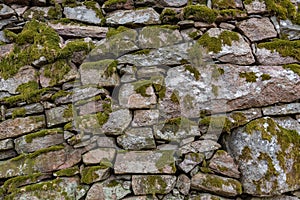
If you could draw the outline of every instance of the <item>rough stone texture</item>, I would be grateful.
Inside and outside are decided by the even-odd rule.
[[[174,174],[176,170],[175,165],[174,151],[170,150],[159,150],[157,151],[136,151],[122,152],[118,152],[117,155],[115,164],[114,169],[116,174],[141,173],[150,173],[155,174],[157,173]]]
[[[196,175],[192,177],[191,182],[191,187],[194,189],[198,190],[202,190],[218,194],[219,195],[230,197],[236,196],[242,193],[242,186],[240,182],[234,179],[229,178],[225,178],[220,176],[209,174],[197,173]]]
[[[42,113],[44,111],[44,107],[40,103],[36,103],[34,104],[30,104],[23,107],[22,108],[24,108],[26,112],[26,115],[28,115]],[[13,108],[11,109],[7,109],[5,115],[5,117],[12,117],[13,112],[20,108]]]
[[[254,197],[250,199],[252,200],[298,200],[299,198],[294,196],[280,195],[281,196],[268,197],[270,198],[266,197],[262,198]]]
[[[85,6],[78,6],[74,7],[64,7],[64,12],[63,12],[66,17],[66,18],[88,23],[93,24],[100,24],[102,20],[98,15],[97,17],[97,13],[95,10],[88,8]],[[97,9],[100,9],[99,5],[98,6],[99,8]]]
[[[89,184],[100,181],[107,179],[110,175],[110,172],[109,167],[102,167],[97,168],[97,166],[92,166],[94,167],[85,167],[81,172],[81,181],[82,183]]]
[[[5,140],[1,140],[0,143],[0,149],[1,151],[6,150],[13,149],[14,147],[14,143],[12,139],[3,139]]]
[[[103,125],[102,129],[105,134],[109,135],[113,135],[115,136],[123,134],[123,131],[127,128],[131,121],[132,117],[130,111],[127,109],[121,109],[110,113],[110,114],[107,122]]]
[[[187,195],[189,194],[191,182],[188,176],[184,175],[185,174],[180,174],[177,179],[176,188],[178,188],[178,189],[182,194]]]
[[[123,149],[130,150],[139,150],[154,149],[156,146],[155,141],[153,136],[153,132],[151,128],[132,128],[126,130],[124,135],[122,135],[117,138],[117,142]]]
[[[8,6],[4,4],[0,4],[0,9],[1,7],[0,12],[0,17],[1,19],[8,18],[15,14],[13,9]]]
[[[248,14],[252,14],[263,13],[267,11],[266,5],[265,2],[263,2],[258,0],[254,0],[249,4],[244,3],[245,9],[246,9]]]
[[[233,200],[231,199],[225,198],[218,196],[207,193],[200,193],[202,194],[194,195],[190,196],[189,199],[192,200]]]
[[[170,192],[174,187],[176,183],[176,177],[171,175],[133,175],[132,178],[132,185],[133,191],[135,195],[155,194],[166,194]]]
[[[44,127],[45,125],[45,117],[42,115],[38,116],[29,116],[31,117],[20,118],[10,119],[0,123],[0,139],[5,139],[10,137],[14,137],[23,135],[27,133],[32,132]]]
[[[6,80],[1,77],[0,80],[0,87],[2,91],[7,91],[12,94],[16,94],[17,93],[16,90],[20,84],[26,83],[30,81],[37,81],[37,79],[35,75],[36,71],[33,67],[29,66],[23,66],[16,75],[10,78],[6,79]]]
[[[0,151],[0,160],[2,160],[12,158],[17,156],[18,155],[16,151],[14,150],[3,150],[5,151]]]
[[[277,35],[277,33],[274,27],[269,18],[251,18],[247,20],[245,20],[237,24],[238,28],[241,29],[244,34],[253,42],[271,38],[275,38]]]
[[[150,126],[155,124],[158,123],[159,114],[159,110],[154,110],[150,109],[152,110],[136,110],[134,113],[134,117],[131,125],[134,127]]]
[[[108,180],[108,182],[96,183],[91,187],[87,194],[86,200],[105,200],[109,198],[121,199],[126,196],[126,195],[131,193],[130,189],[124,187],[124,183],[121,181],[112,182],[114,181],[109,182]]]
[[[153,24],[160,24],[160,17],[158,13],[152,8],[145,8],[147,9],[131,10],[120,10],[109,13],[106,19],[106,23],[113,25],[119,25],[138,24],[150,25]]]
[[[12,44],[7,44],[5,45],[1,45],[0,48],[0,60],[7,55],[13,51],[14,47],[14,45]],[[9,40],[5,37],[3,32],[0,32],[0,41],[3,42],[9,42]]]
[[[235,163],[233,158],[226,152],[221,150],[220,150],[216,152],[210,161],[209,166],[212,170],[220,174],[222,174],[229,177],[236,178],[240,178],[240,173],[238,167]]]
[[[83,162],[87,165],[92,164],[96,164],[100,163],[101,160],[106,159],[111,162],[113,162],[114,159],[116,154],[116,150],[113,148],[108,148],[102,147],[100,148],[94,149],[86,153],[82,156],[83,160]]]
[[[178,150],[180,150],[182,154],[190,153],[203,153],[206,157],[207,158],[211,157],[213,152],[221,147],[221,145],[214,141],[210,140],[201,140],[197,141],[194,142],[190,143],[189,143],[183,146]]]
[[[300,185],[298,176],[299,170],[295,167],[299,161],[299,156],[295,153],[299,151],[299,143],[296,142],[299,140],[299,133],[288,131],[290,129],[284,129],[280,126],[271,118],[261,118],[251,122],[244,127],[239,128],[233,132],[227,141],[230,151],[239,165],[239,168],[241,172],[241,182],[246,193],[252,194],[258,196],[270,196],[294,190],[299,189]],[[299,129],[299,123],[295,123],[294,127],[290,127],[291,130]],[[255,126],[256,128],[249,129],[249,128]]]
[[[300,25],[294,24],[289,20],[281,20],[279,21],[279,25],[280,33],[283,35],[287,35],[288,39],[291,40],[299,40],[300,38]]]
[[[50,130],[43,130],[41,131],[46,131],[48,132],[42,135],[37,135],[34,133],[23,136],[18,138],[14,140],[15,146],[16,151],[20,154],[23,153],[27,153],[37,151],[37,150],[45,148],[56,145],[61,144],[64,142],[63,133],[61,129],[54,129]]]
[[[299,114],[300,112],[300,103],[290,103],[292,104],[278,105],[280,106],[268,107],[262,108],[263,114],[266,115],[280,115],[295,114]]]
[[[47,122],[47,126],[50,127],[60,124],[65,123],[71,121],[73,117],[73,112],[71,108],[71,116],[67,116],[69,115],[65,113],[70,110],[69,106],[64,105],[62,106],[53,108],[45,111],[46,115]]]

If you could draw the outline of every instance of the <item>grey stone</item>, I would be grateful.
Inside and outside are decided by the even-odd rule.
[[[300,133],[300,127],[296,120],[289,116],[284,116],[286,117],[274,117],[273,120],[280,126],[286,129],[295,130],[299,133]]]
[[[87,184],[89,184],[100,181],[107,179],[110,175],[110,171],[109,167],[98,166],[94,166],[90,167],[86,167],[81,170],[81,182]]]
[[[41,116],[32,116],[23,118],[19,118],[11,119],[4,121],[0,123],[0,139],[4,139],[12,137],[20,136],[37,130],[44,127],[45,125],[45,119],[44,115],[39,115]]]
[[[232,30],[236,27],[235,26],[229,23],[222,22],[219,26],[221,27],[219,28],[225,29]]]
[[[287,36],[289,40],[296,40],[300,39],[300,25],[294,24],[289,20],[288,19],[286,20],[280,20],[279,23],[280,34]]]
[[[117,147],[115,142],[114,138],[108,137],[100,137],[97,139],[97,143],[98,147],[106,147],[115,148]]]
[[[18,155],[16,151],[11,149],[9,150],[0,151],[0,160],[3,160],[15,157]]]
[[[139,150],[154,149],[156,146],[155,141],[153,135],[152,129],[150,128],[130,128],[125,131],[125,134],[122,135],[117,138],[117,142],[123,149],[130,150]]]
[[[180,174],[177,179],[176,186],[176,187],[182,194],[187,195],[189,194],[191,182],[190,178],[184,174]]]
[[[13,45],[11,44],[7,45],[1,45],[0,52],[1,50],[1,57],[2,57],[6,54],[12,51],[13,49]],[[7,43],[11,41],[5,36],[4,31],[0,31],[0,41],[3,42]]]
[[[99,16],[98,16],[96,11],[83,5],[82,6],[70,7],[64,7],[64,11],[63,12],[66,17],[66,18],[76,20],[82,22],[93,24],[101,24],[102,20]],[[101,11],[101,9],[99,5],[97,4],[96,3],[97,10],[98,8],[100,13]]]
[[[65,105],[62,106],[53,108],[45,111],[46,115],[47,122],[47,126],[50,127],[61,124],[71,121],[73,118],[73,112],[72,107]],[[69,116],[69,112],[71,112],[71,116]]]
[[[271,106],[263,108],[262,109],[264,115],[284,115],[295,114],[299,114],[300,112],[300,103],[289,103],[291,104],[287,104]]]
[[[149,126],[154,125],[158,123],[159,115],[159,110],[153,109],[155,110],[150,109],[152,110],[135,110],[134,112],[134,116],[131,125],[133,126],[131,127],[136,127]]]
[[[62,16],[62,12],[58,13],[55,7],[38,7],[35,6],[31,7],[27,10],[24,12],[23,16],[26,20],[30,20],[35,19],[44,20],[54,18],[61,18]],[[49,15],[49,11],[53,10],[51,9],[55,9],[57,14],[56,16]]]
[[[106,27],[91,26],[87,25],[85,26],[73,24],[63,24],[59,23],[55,24],[48,23],[49,26],[55,30],[58,34],[62,36],[75,37],[88,37],[100,39],[105,38],[107,31],[108,33],[108,28]]]
[[[18,22],[18,18],[15,16],[13,16],[7,19],[2,19],[0,22],[0,30],[1,30],[6,26],[14,24]]]
[[[96,96],[100,94],[108,94],[108,92],[104,89],[100,89],[96,87],[90,86],[86,86],[88,87],[82,87],[74,88],[73,91],[72,101],[75,102],[91,98]]]
[[[189,198],[189,200],[216,200],[214,199],[219,200],[233,200],[231,199],[226,198],[219,196],[214,195],[207,193],[200,193],[202,194],[195,195],[191,195]],[[235,199],[238,200],[238,199],[239,198]]]
[[[186,0],[164,0],[160,3],[164,6],[169,7],[181,7],[186,5],[188,1]]]
[[[0,80],[0,87],[2,91],[7,91],[12,94],[16,94],[17,93],[16,90],[17,89],[19,85],[26,83],[30,81],[34,81],[37,82],[36,71],[33,67],[29,66],[25,66],[21,68],[20,69],[17,74],[10,78],[6,79],[5,79],[1,77]]]
[[[260,198],[258,197],[254,197],[249,200],[299,200],[299,198],[294,196],[280,195],[279,196],[267,197]]]
[[[248,4],[244,3],[245,9],[246,9],[248,14],[254,14],[263,13],[267,11],[267,8],[265,2],[257,0],[254,0],[252,1]]]
[[[112,148],[108,148],[100,147],[101,148],[94,149],[90,151],[89,151],[82,156],[83,160],[83,162],[87,165],[92,164],[96,164],[100,163],[101,160],[106,159],[112,163],[113,162],[116,155],[116,149]]]
[[[122,199],[125,200],[158,200],[157,197],[153,196],[132,196],[134,197],[129,197]]]
[[[174,152],[173,150],[159,150],[155,151],[136,151],[122,152],[118,152],[115,163],[114,168],[116,174],[123,174],[138,173],[143,174],[147,173],[158,174],[162,173],[167,174],[173,174],[176,172]]]
[[[240,182],[234,179],[222,177],[220,176],[210,174],[198,173],[196,175],[192,177],[191,182],[191,188],[194,189],[202,191],[206,191],[214,193],[220,195],[228,197],[233,197],[242,194],[242,186]],[[214,183],[217,181],[221,183],[219,184]]]
[[[127,128],[131,121],[132,117],[130,111],[127,109],[119,109],[121,110],[112,111],[114,112],[110,113],[108,121],[103,125],[102,129],[105,134],[109,135],[113,135],[115,136],[123,134],[123,131]]]
[[[153,24],[160,24],[160,17],[158,13],[152,8],[144,8],[146,9],[130,10],[120,10],[112,12],[107,15],[106,22],[108,24],[115,25],[119,25],[138,24],[150,25]]]
[[[210,140],[200,140],[189,143],[183,146],[179,149],[182,154],[193,153],[203,153],[207,159],[211,157],[213,152],[221,147],[221,145],[214,141]]]
[[[257,196],[265,196],[278,195],[289,191],[293,191],[300,188],[299,178],[295,177],[296,174],[299,174],[299,170],[294,167],[299,161],[299,156],[297,156],[299,145],[295,142],[299,136],[298,131],[290,131],[293,130],[299,130],[299,123],[295,120],[294,125],[288,123],[289,129],[285,129],[277,123],[272,118],[267,117],[263,118],[260,118],[250,122],[245,127],[241,127],[235,130],[231,134],[226,140],[229,151],[233,156],[236,162],[238,163],[241,174],[241,180],[245,193],[251,194]],[[255,126],[255,128],[248,129]]]
[[[3,19],[8,18],[15,14],[14,10],[8,6],[4,4],[0,4],[0,9],[1,7],[0,12],[0,19]]]
[[[0,141],[0,149],[1,151],[6,150],[12,149],[14,148],[14,144],[13,140],[9,138],[10,139],[5,139]]]
[[[204,160],[205,156],[201,153],[188,153],[184,155],[184,160],[178,165],[182,171],[186,172],[184,173],[189,173],[195,166],[199,164]]]
[[[13,112],[19,110],[17,109],[22,109],[24,108],[26,112],[26,115],[28,115],[42,113],[44,110],[44,108],[42,104],[40,103],[34,103],[36,104],[32,104],[26,105],[23,107],[7,109],[5,115],[5,117],[11,117],[13,114]]]
[[[155,194],[168,194],[174,187],[176,183],[176,177],[171,175],[133,175],[132,178],[132,185],[133,191],[135,195]]]
[[[275,38],[277,35],[277,33],[274,27],[269,18],[250,18],[250,19],[242,21],[238,23],[237,22],[237,27],[242,30],[243,33],[253,42],[260,41],[266,39]]]

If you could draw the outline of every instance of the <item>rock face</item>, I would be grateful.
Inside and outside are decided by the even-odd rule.
[[[98,15],[97,17],[97,11],[90,9],[85,6],[79,6],[75,7],[65,7],[64,10],[64,14],[67,18],[80,21],[83,22],[94,24],[99,24],[101,23],[101,19]],[[100,9],[99,7],[98,9]]]

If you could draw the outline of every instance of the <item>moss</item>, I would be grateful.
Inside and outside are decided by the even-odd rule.
[[[252,160],[252,155],[251,157],[252,152],[250,148],[247,146],[245,146],[242,151],[240,157],[239,155],[239,159],[243,159],[241,160],[248,162],[246,161]]]
[[[108,38],[109,38],[118,34],[122,33],[123,32],[127,32],[125,31],[132,30],[128,28],[123,26],[119,26],[118,28],[109,28],[107,33],[106,36]]]
[[[152,87],[153,87],[154,90],[156,95],[161,99],[165,97],[166,88],[164,84],[164,78],[159,76],[155,77],[151,77],[151,79],[149,80],[140,80],[132,83],[134,88],[135,92],[140,94],[145,97],[149,97],[152,96],[146,93],[147,88]]]
[[[75,113],[75,109],[72,104],[68,104],[68,107],[64,110],[63,117],[66,118],[72,118],[73,116],[74,111]]]
[[[26,135],[25,138],[26,143],[31,143],[33,139],[40,137],[43,137],[47,135],[56,134],[63,134],[63,131],[59,128],[54,128],[56,129],[43,130],[33,133]]]
[[[63,129],[66,130],[72,130],[73,126],[73,124],[74,123],[70,122],[66,124],[65,124]]]
[[[74,92],[69,92],[62,90],[59,91],[55,93],[55,94],[51,96],[51,100],[54,101],[59,98],[62,97],[69,96],[67,95],[72,95],[73,93]]]
[[[243,125],[247,123],[248,121],[247,122],[247,117],[241,112],[235,112],[231,114],[230,117],[235,121],[231,124],[233,124],[233,127],[238,127]]]
[[[177,91],[173,91],[170,98],[171,98],[171,101],[176,104],[179,104],[180,102],[178,96],[179,98],[179,95]]]
[[[112,168],[113,167],[113,163],[108,159],[107,158],[103,158],[102,160],[101,158],[100,165],[101,166],[109,168]]]
[[[43,73],[44,76],[51,79],[49,84],[52,86],[59,84],[64,78],[67,73],[71,70],[71,68],[65,59],[61,59],[51,64],[45,65],[45,67]]]
[[[117,66],[118,62],[119,61],[110,59],[106,59],[104,60],[93,62],[86,62],[81,65],[81,68],[85,70],[88,69],[94,69],[103,70],[103,72],[106,77],[110,77],[115,73],[117,72]]]
[[[95,11],[96,12],[96,16],[103,20],[104,18],[103,14],[100,7],[99,6],[97,2],[93,1],[87,1],[87,0],[82,3],[89,9],[91,9]]]
[[[82,170],[81,175],[81,182],[87,184],[88,184],[92,183],[99,178],[99,176],[97,172],[98,171],[100,170],[107,169],[107,167],[99,166],[94,166],[90,167],[87,167]]]
[[[203,21],[208,23],[212,23],[216,20],[217,16],[217,12],[215,10],[211,9],[206,6],[200,5],[188,5],[190,6],[186,6],[183,10],[183,14],[185,19],[192,19],[198,21]]]
[[[19,108],[15,109],[12,113],[12,117],[13,119],[17,117],[24,117],[26,114],[26,109],[24,108]]]
[[[36,157],[42,154],[54,151],[58,151],[64,149],[64,145],[58,145],[54,146],[51,146],[51,147],[38,150],[33,153],[26,155],[26,157],[31,159]]]
[[[163,128],[160,130],[163,132],[171,132],[176,133],[179,129],[181,125],[181,117],[177,117],[179,118],[173,118],[165,120]]]
[[[135,55],[147,55],[152,51],[149,49],[145,49],[137,51],[131,54]]]
[[[258,48],[265,48],[270,50],[273,51],[275,50],[283,56],[285,57],[288,56],[292,57],[300,61],[300,40],[291,41],[287,40],[277,39],[272,40],[274,41],[262,43],[258,44]]]
[[[217,37],[210,37],[208,33],[206,33],[203,35],[201,37],[198,41],[198,43],[202,46],[207,48],[208,50],[208,51],[216,53],[220,52],[222,49],[222,45],[225,44],[230,46],[232,45],[232,41],[238,41],[239,39],[239,37],[237,33],[235,32],[225,30]]]
[[[162,25],[153,25],[149,27],[156,27],[162,29],[168,29],[175,30],[180,28],[181,27],[177,25],[173,25],[166,24]]]
[[[245,78],[247,82],[256,82],[257,77],[258,78],[254,72],[241,72],[240,74],[239,72],[239,77],[244,78]]]
[[[213,0],[212,3],[213,7],[217,9],[224,9],[233,8],[237,7],[235,5],[235,1],[233,0]]]
[[[199,37],[200,33],[200,31],[196,30],[198,31],[194,31],[188,34],[190,38],[195,39]]]
[[[114,74],[116,73],[117,69],[118,62],[119,61],[115,60],[109,64],[105,70],[104,73],[106,77],[110,77]]]
[[[192,75],[193,74],[194,77],[197,81],[201,79],[200,78],[201,75],[197,68],[190,65],[186,65],[184,66],[185,70],[185,71],[189,71]]]
[[[154,195],[157,194],[165,194],[167,188],[167,184],[163,178],[159,175],[147,175],[144,181],[145,191],[145,193]]]
[[[225,116],[207,116],[209,117],[205,117],[199,121],[199,125],[201,126],[205,126],[209,127],[213,129],[219,130],[220,129],[225,132],[230,133],[230,132],[232,125],[232,124],[229,119]]]
[[[217,68],[215,67],[212,72],[212,77],[213,79],[217,79],[222,75],[224,74],[224,69],[220,68]]]
[[[298,74],[299,77],[300,75],[300,65],[298,64],[286,64],[288,65],[284,65],[283,68],[285,69],[289,69],[293,71],[294,73]]]
[[[160,16],[160,20],[161,20],[163,24],[176,24],[179,20],[179,19],[175,10],[174,9],[166,8],[165,8],[161,14]]]
[[[163,173],[165,170],[165,168],[167,168],[171,167],[172,171],[173,172],[175,173],[176,172],[176,168],[174,160],[174,151],[172,150],[163,150],[159,152],[161,152],[161,156],[160,157],[155,164],[156,168],[161,172]]]
[[[247,13],[244,11],[236,9],[224,9],[219,11],[219,15],[221,16],[220,20],[235,19],[243,17],[243,18],[247,16]]]
[[[217,85],[213,85],[212,83],[212,93],[215,94],[213,95],[217,97],[218,95],[218,89],[219,89]]]
[[[272,77],[268,74],[263,74],[259,77],[261,77],[262,81],[270,80]]]
[[[55,4],[55,5],[54,7],[50,7],[50,8],[47,14],[50,19],[59,19],[62,15],[62,9],[60,5],[59,4]]]
[[[148,87],[152,86],[152,81],[150,80],[140,80],[138,81],[133,83],[134,88],[135,92],[140,94],[145,97],[149,97],[152,95],[147,94],[146,91]]]
[[[109,188],[114,187],[115,187],[119,185],[121,185],[119,184],[121,183],[116,180],[113,180],[109,181],[106,185],[106,187],[111,187]]]
[[[39,173],[37,173],[33,174],[24,176],[20,176],[9,179],[3,183],[3,188],[6,193],[10,193],[16,191],[18,187],[22,186],[26,184],[29,184],[33,182],[37,182],[39,177],[43,174]]]
[[[76,166],[69,168],[60,170],[60,171],[55,172],[55,175],[61,177],[61,176],[70,177],[75,175],[79,173],[79,167],[77,166]]]
[[[91,42],[86,42],[82,39],[78,39],[67,43],[65,47],[59,52],[59,54],[58,58],[64,59],[62,58],[68,58],[72,56],[74,52],[77,52],[84,51],[86,55],[87,54],[94,48],[95,48],[95,45]]]
[[[96,113],[96,117],[99,125],[102,126],[108,121],[110,113],[112,112],[111,106],[111,102],[104,102],[102,106],[104,111],[102,112],[100,112]]]
[[[271,157],[267,154],[262,152],[260,152],[260,154],[258,158],[258,160],[267,162],[268,167],[267,171],[265,175],[265,179],[270,181],[273,176],[277,176],[278,174],[278,173],[275,168]]]

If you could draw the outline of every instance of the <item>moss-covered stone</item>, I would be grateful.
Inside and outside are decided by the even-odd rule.
[[[165,8],[161,14],[160,16],[160,20],[161,20],[163,24],[176,24],[179,20],[179,19],[175,10],[169,8]]]
[[[49,84],[52,86],[57,85],[71,69],[71,68],[67,62],[66,60],[62,59],[51,64],[45,65],[45,67],[43,73],[44,76],[51,79]]]
[[[143,50],[138,50],[138,51],[131,53],[134,55],[147,55],[152,51],[149,49],[141,49]]]
[[[186,6],[183,10],[183,14],[185,19],[192,19],[198,21],[203,21],[208,23],[212,23],[216,20],[218,12],[214,10],[207,7],[208,6],[200,5],[188,5],[190,6]]]
[[[25,136],[25,140],[27,143],[31,143],[34,138],[43,137],[50,134],[63,134],[63,133],[62,129],[58,128],[56,128],[54,129],[43,130],[33,133],[29,134]]]
[[[256,82],[257,77],[258,78],[254,72],[241,72],[240,74],[239,72],[239,77],[244,78],[245,78],[247,82]]]
[[[62,97],[69,96],[67,95],[72,95],[73,93],[74,92],[69,92],[62,90],[59,91],[55,93],[55,94],[51,96],[51,100],[54,101],[59,98]]]
[[[270,80],[272,77],[268,74],[263,74],[259,77],[261,77],[262,81]]]
[[[231,127],[232,129],[232,124],[229,119],[225,116],[207,116],[209,117],[205,117],[199,121],[199,125],[209,127],[215,130],[220,130],[224,131],[228,133],[230,133]]]
[[[104,6],[107,7],[117,4],[123,4],[127,2],[127,0],[107,0],[109,1],[105,1]]]
[[[201,79],[200,78],[201,75],[197,68],[190,65],[186,65],[185,66],[184,65],[185,71],[189,71],[194,77],[197,81]]]
[[[213,8],[219,9],[223,9],[234,8],[236,7],[235,2],[234,0],[213,0],[212,2]]]
[[[149,97],[152,96],[146,93],[147,88],[152,87],[153,87],[154,90],[156,95],[161,99],[165,97],[166,87],[165,88],[164,78],[159,76],[154,76],[156,77],[151,77],[151,79],[149,80],[140,80],[132,83],[134,87],[135,92],[140,94],[145,97]]]
[[[288,69],[292,70],[292,71],[300,76],[300,65],[298,64],[288,64],[283,66],[284,69]]]
[[[88,184],[101,180],[106,179],[109,174],[108,168],[105,166],[94,166],[90,167],[87,167],[82,170],[81,175],[81,182],[84,183]]]
[[[132,30],[128,28],[123,26],[119,26],[118,28],[109,28],[107,33],[106,36],[108,38],[109,38],[116,35],[129,30]]]
[[[12,112],[12,117],[13,119],[17,117],[24,117],[26,114],[26,109],[24,108],[18,108]]]
[[[70,177],[75,175],[79,173],[79,167],[77,166],[76,166],[69,168],[60,170],[54,173],[56,177],[57,176],[62,177],[62,176],[66,177]]]

